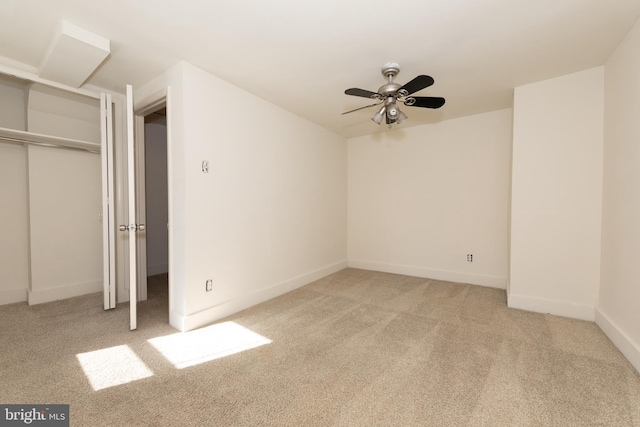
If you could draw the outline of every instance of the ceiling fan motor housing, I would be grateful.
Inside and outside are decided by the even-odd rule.
[[[389,96],[395,96],[397,92],[401,87],[399,84],[390,82],[382,86],[378,89],[378,94],[383,98]]]

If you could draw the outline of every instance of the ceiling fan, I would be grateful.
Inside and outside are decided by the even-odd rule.
[[[388,82],[379,88],[377,92],[356,88],[352,88],[345,90],[345,94],[355,96],[363,97],[377,100],[378,102],[342,113],[344,115],[352,112],[379,105],[383,105],[372,118],[375,123],[380,125],[384,117],[389,128],[395,123],[399,124],[408,118],[397,106],[397,101],[403,102],[405,106],[418,107],[436,109],[441,107],[445,104],[445,99],[441,97],[432,97],[410,96],[412,94],[432,85],[435,81],[432,77],[425,75],[420,75],[403,85],[393,82],[393,80],[400,70],[399,63],[389,62],[383,66],[381,72]]]

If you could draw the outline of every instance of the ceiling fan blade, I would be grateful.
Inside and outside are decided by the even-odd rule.
[[[420,75],[415,78],[397,90],[399,91],[404,89],[408,93],[406,94],[411,94],[434,84],[434,80],[432,77],[425,75]]]
[[[405,105],[415,107],[429,108],[436,109],[442,107],[445,103],[445,99],[441,97],[410,97],[405,100]],[[416,101],[412,103],[406,102],[411,99]]]
[[[362,97],[369,98],[377,98],[378,96],[377,92],[372,92],[367,90],[356,88],[352,88],[345,90],[345,94],[349,95]]]
[[[348,111],[342,113],[342,115],[348,114],[356,111],[372,107],[378,105],[379,105],[383,102],[380,102],[376,103],[361,107]]]

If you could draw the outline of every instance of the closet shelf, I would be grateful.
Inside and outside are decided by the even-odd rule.
[[[100,153],[101,145],[98,143],[59,137],[17,130],[0,127],[0,140],[16,143],[27,144],[31,144],[60,147],[84,150],[96,153]]]

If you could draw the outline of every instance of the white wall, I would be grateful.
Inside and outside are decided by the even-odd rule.
[[[12,303],[26,300],[29,278],[29,251],[27,187],[26,158],[25,148],[19,145],[5,144],[0,141],[0,236],[0,282],[0,304]]]
[[[516,88],[514,103],[511,226],[511,252],[509,306],[535,311],[593,320],[599,283],[600,273],[604,85],[604,67],[600,67]]]
[[[47,302],[102,290],[102,254],[100,157],[93,153],[34,146],[28,146],[29,166],[29,195],[31,266],[31,287],[29,293],[29,304]]]
[[[143,99],[167,84],[171,85],[168,107],[170,215],[170,293],[174,299],[170,322],[177,329],[187,330],[209,323],[234,312],[291,290],[346,267],[346,143],[345,139],[227,83],[186,63],[181,63],[165,75],[136,90],[136,99]],[[210,172],[206,174],[201,171],[202,160],[209,160]],[[213,292],[205,292],[206,279],[213,279]]]
[[[27,173],[26,150],[23,146],[0,141],[0,273],[0,304],[12,303],[26,300],[29,281],[28,210],[27,191]],[[24,83],[0,75],[0,127],[19,130],[26,130],[26,87]]]
[[[145,173],[146,195],[146,229],[145,233],[147,253],[147,272],[149,276],[168,272],[168,200],[167,177],[167,133],[166,120],[145,123]]]
[[[39,84],[31,84],[28,91],[27,110],[27,130],[31,132],[98,143],[100,142],[100,110],[98,100],[63,91]]]
[[[604,172],[601,281],[596,318],[597,323],[640,372],[640,271],[637,266],[640,254],[640,175],[640,24],[636,24],[605,65],[605,111]]]
[[[426,125],[396,130],[374,135],[350,139],[348,145],[348,237],[349,265],[354,267],[504,288],[506,284],[507,266],[509,175],[512,111],[508,109]],[[473,254],[473,262],[467,262],[467,254]]]
[[[99,154],[73,150],[34,146],[29,146],[27,150],[28,166],[29,222],[31,282],[28,297],[30,305],[102,290],[101,162]],[[99,105],[97,100],[66,93],[39,85],[33,85],[29,88],[27,111],[27,131],[99,143],[100,129]]]
[[[6,76],[0,75],[0,127],[18,130],[26,131],[26,83]]]

